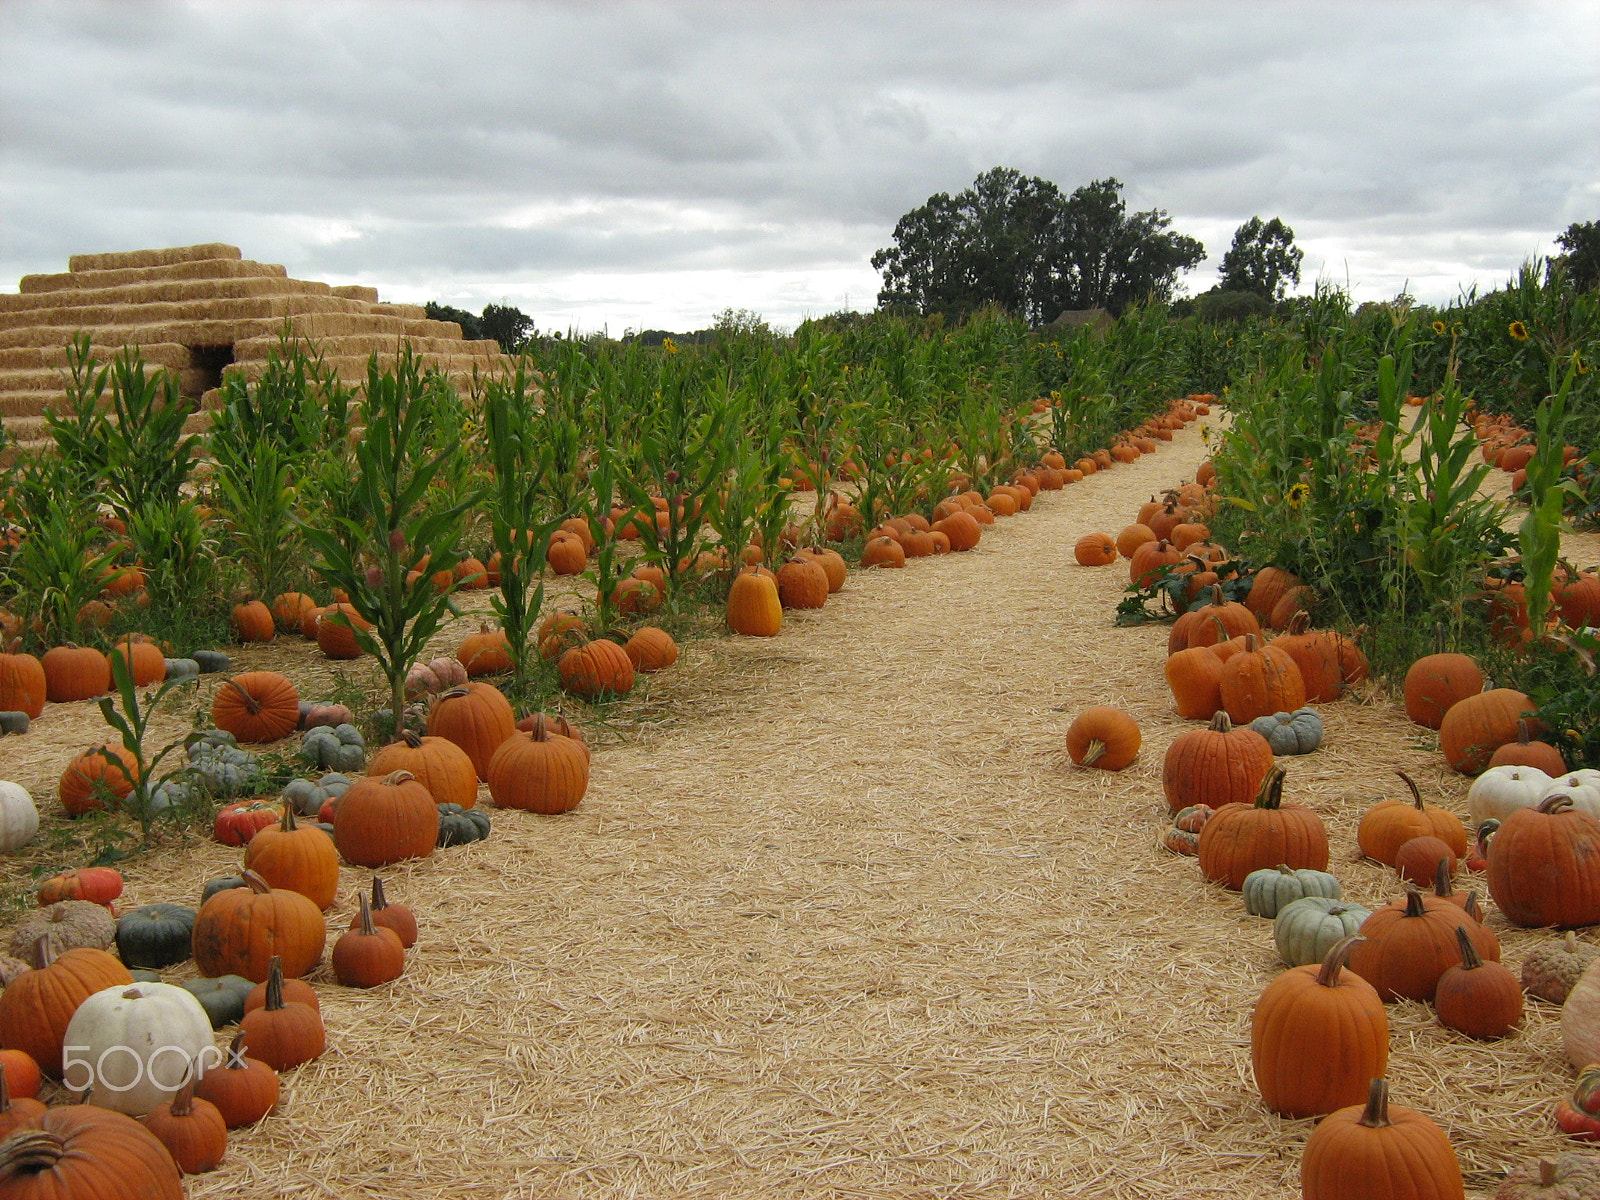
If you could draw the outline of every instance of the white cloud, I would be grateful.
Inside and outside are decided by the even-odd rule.
[[[68,254],[222,239],[304,277],[370,283],[397,299],[516,303],[546,326],[694,327],[725,307],[757,309],[781,326],[842,305],[871,306],[878,281],[867,262],[903,212],[1002,163],[1072,188],[1110,174],[1124,180],[1131,208],[1162,208],[1212,255],[1187,286],[1207,287],[1236,225],[1254,215],[1283,217],[1306,250],[1306,287],[1322,270],[1365,298],[1392,295],[1406,280],[1422,299],[1448,299],[1463,284],[1496,285],[1570,222],[1600,216],[1600,88],[1591,48],[1600,42],[1600,5],[1566,3],[964,3],[414,3],[8,3],[0,44],[0,287],[28,272],[60,270]]]

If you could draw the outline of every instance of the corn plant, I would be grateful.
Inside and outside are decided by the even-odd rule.
[[[191,410],[171,372],[160,370],[151,375],[135,347],[127,347],[111,362],[109,418],[104,428],[106,461],[101,483],[112,510],[125,521],[153,504],[176,501],[189,476],[199,435],[182,433]]]
[[[110,378],[110,367],[101,365],[92,354],[90,336],[87,332],[78,332],[67,345],[68,374],[62,410],[46,409],[44,416],[60,457],[82,486],[91,489],[109,472],[112,459],[110,423],[104,410],[104,398]]]
[[[92,494],[86,495],[70,485],[71,468],[53,456],[32,460],[16,473],[18,486],[30,516],[31,529],[7,559],[4,570],[7,590],[14,592],[17,611],[29,638],[46,647],[68,641],[82,641],[85,633],[79,613],[120,571],[112,565],[117,555],[102,548],[96,526]]]
[[[1549,604],[1552,579],[1561,548],[1561,531],[1564,504],[1573,484],[1563,477],[1563,448],[1565,444],[1568,399],[1575,376],[1575,368],[1569,367],[1561,384],[1554,388],[1537,412],[1537,451],[1527,465],[1529,510],[1520,525],[1518,533],[1530,630],[1541,631]]]
[[[220,633],[222,614],[226,604],[224,565],[216,539],[196,502],[182,496],[150,502],[130,517],[127,526],[127,537],[145,574],[145,588],[152,600],[150,621],[152,632],[178,625],[186,638],[205,643],[190,626],[199,625],[213,635]]]
[[[148,844],[155,824],[165,810],[153,800],[157,784],[155,778],[157,768],[174,751],[185,746],[187,738],[180,738],[162,747],[151,756],[146,749],[150,719],[166,695],[192,682],[184,679],[169,679],[140,701],[133,681],[129,656],[114,653],[110,656],[115,697],[101,697],[97,703],[105,720],[118,734],[123,747],[134,759],[137,767],[132,789],[120,802],[120,807],[134,816],[140,825],[142,842]],[[109,762],[122,770],[122,763],[107,751],[99,750]]]
[[[490,599],[506,637],[515,680],[520,684],[527,678],[533,624],[543,603],[545,557],[551,537],[569,511],[553,509],[546,488],[554,472],[551,427],[570,425],[570,419],[560,414],[541,414],[535,406],[533,384],[526,360],[521,360],[510,379],[488,381],[483,396],[483,416],[487,449],[493,474],[487,497],[493,542],[499,561],[499,592]]]
[[[429,573],[451,572],[460,560],[459,540],[466,513],[480,497],[466,488],[441,501],[429,493],[436,481],[458,473],[463,452],[458,437],[434,436],[431,417],[441,403],[435,390],[449,386],[435,376],[425,376],[413,350],[404,346],[389,371],[372,355],[358,413],[364,434],[356,446],[345,515],[329,515],[304,525],[304,537],[319,557],[315,567],[329,585],[346,590],[353,608],[373,627],[353,630],[357,643],[377,659],[388,683],[393,714],[405,712],[405,675],[452,612],[451,589],[434,589],[425,573],[412,584],[406,576],[418,555],[429,554]],[[342,613],[328,619],[351,625]]]

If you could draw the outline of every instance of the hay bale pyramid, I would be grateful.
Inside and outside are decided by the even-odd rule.
[[[494,340],[466,341],[458,324],[427,319],[423,306],[381,303],[375,288],[289,279],[285,267],[244,260],[238,247],[215,243],[184,247],[71,256],[66,273],[23,276],[17,294],[0,294],[0,413],[12,445],[8,454],[49,441],[43,413],[62,404],[68,342],[80,331],[89,332],[95,357],[106,363],[126,345],[138,345],[148,366],[174,371],[183,394],[195,404],[190,428],[204,427],[225,374],[241,372],[254,379],[286,329],[320,349],[325,363],[350,385],[365,381],[369,355],[392,356],[406,341],[425,363],[463,385],[474,375],[499,372],[510,363]]]

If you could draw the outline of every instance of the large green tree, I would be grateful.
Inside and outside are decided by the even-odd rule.
[[[1294,243],[1294,231],[1277,217],[1264,222],[1258,215],[1240,226],[1234,235],[1232,246],[1222,258],[1218,291],[1249,292],[1275,302],[1283,299],[1290,285],[1299,283],[1303,253]]]
[[[1170,298],[1179,273],[1201,262],[1205,251],[1198,241],[1170,231],[1170,218],[1160,210],[1127,214],[1120,181],[1108,177],[1064,195],[1054,183],[999,166],[979,176],[969,188],[954,196],[940,192],[896,222],[893,246],[877,251],[871,264],[884,275],[879,307],[958,319],[991,302],[1039,325],[1066,310],[1102,307],[1115,312],[1144,297]]]
[[[1271,301],[1280,301],[1290,289],[1291,283],[1299,283],[1299,265],[1306,255],[1294,242],[1294,231],[1276,217],[1264,222],[1257,215],[1234,231],[1234,243],[1222,257],[1221,279],[1217,286],[1219,291],[1248,291]]]
[[[1554,240],[1567,252],[1556,259],[1564,266],[1568,281],[1579,290],[1586,290],[1600,286],[1600,221],[1573,223]]]

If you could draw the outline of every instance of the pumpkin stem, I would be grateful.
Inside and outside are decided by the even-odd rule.
[[[286,803],[279,827],[280,831],[287,833],[296,831],[297,827],[294,810],[294,803]]]
[[[1375,1078],[1370,1083],[1367,1103],[1358,1124],[1367,1128],[1381,1128],[1391,1125],[1388,1115],[1388,1090],[1386,1081],[1381,1078]]]
[[[375,928],[373,923],[371,905],[367,897],[363,892],[360,896],[360,931],[363,936],[371,937],[375,935]]]
[[[11,1107],[11,1101],[6,1073],[0,1068],[0,1113],[8,1112]]]
[[[1098,739],[1092,739],[1087,743],[1085,754],[1081,766],[1092,766],[1107,750],[1106,743]]]
[[[0,1175],[5,1177],[37,1175],[53,1169],[66,1154],[66,1146],[61,1137],[47,1130],[34,1128],[25,1128],[15,1132],[0,1145]]]
[[[191,1063],[191,1067],[182,1086],[170,1102],[169,1112],[172,1117],[186,1117],[192,1115],[195,1085],[194,1069]]]
[[[247,1069],[244,1041],[245,1035],[242,1029],[234,1035],[229,1047],[229,1052],[224,1065],[226,1069],[239,1070]]]
[[[242,873],[242,877],[254,893],[263,894],[271,891],[271,885],[259,874],[246,868]]]
[[[382,781],[383,785],[393,787],[416,778],[413,773],[403,770],[398,770],[388,774]]]
[[[1282,801],[1282,791],[1286,770],[1280,767],[1275,767],[1264,777],[1253,806],[1258,809],[1279,809]]]
[[[1538,812],[1547,815],[1553,815],[1574,808],[1573,798],[1567,793],[1555,793],[1542,800],[1537,807]]]
[[[1414,885],[1407,883],[1406,888],[1406,904],[1405,917],[1422,917],[1427,913],[1422,894]]]
[[[273,955],[270,960],[268,976],[266,982],[265,1009],[269,1011],[278,1011],[284,1007],[283,990],[283,977],[281,969],[281,956]]]
[[[235,678],[229,678],[225,682],[233,687],[240,695],[247,711],[253,716],[259,714],[261,707],[260,703],[245,689],[239,684]]]
[[[1477,893],[1474,891],[1469,893],[1463,905],[1463,909],[1466,914],[1479,924],[1483,923],[1484,915],[1477,898]]]
[[[373,880],[371,906],[373,910],[380,911],[388,907],[384,886],[381,877],[374,875]]]
[[[1211,731],[1225,734],[1232,732],[1232,722],[1226,711],[1218,710],[1214,715],[1209,727]]]
[[[1414,805],[1418,811],[1424,811],[1424,803],[1417,785],[1405,771],[1397,769],[1396,774],[1405,782],[1412,794]]]
[[[1463,970],[1474,970],[1482,966],[1483,962],[1472,941],[1465,926],[1456,926],[1456,937],[1462,961]]]
[[[401,740],[411,749],[415,750],[421,747],[422,740],[420,735],[410,728],[406,728],[402,734]]]
[[[1531,738],[1531,732],[1528,720],[1524,717],[1519,717],[1517,723],[1518,735],[1517,739],[1519,746],[1527,746]]]
[[[1553,1161],[1548,1159],[1541,1159],[1539,1163],[1540,1179],[1540,1186],[1544,1189],[1550,1189],[1555,1186],[1558,1176],[1557,1164]]]
[[[545,742],[549,739],[544,715],[542,711],[536,714],[530,730],[531,740],[538,742]]]
[[[1330,988],[1339,986],[1341,972],[1347,964],[1350,955],[1356,945],[1367,939],[1356,933],[1341,939],[1330,948],[1321,965],[1316,978],[1317,984]]]
[[[43,970],[51,964],[57,955],[53,941],[55,931],[47,929],[43,936],[36,941],[33,947],[32,959],[35,969]]]
[[[1454,894],[1454,890],[1449,867],[1449,859],[1442,858],[1437,864],[1434,881],[1436,895],[1444,899],[1448,899]]]

